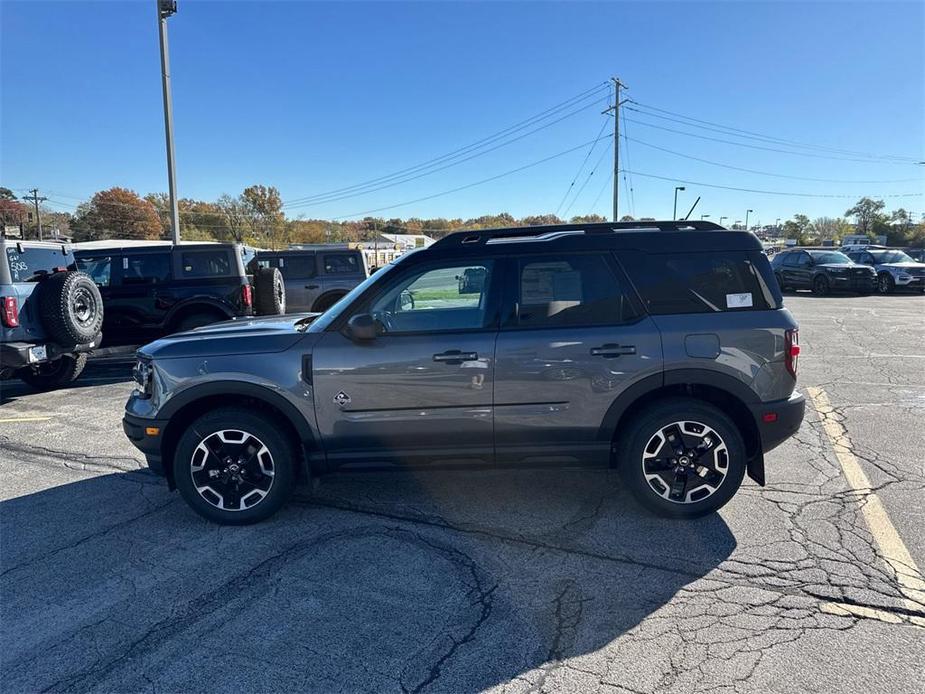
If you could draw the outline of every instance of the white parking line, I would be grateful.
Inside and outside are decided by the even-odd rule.
[[[0,423],[12,423],[21,422],[42,421],[46,421],[53,418],[49,416],[26,416],[24,417],[4,418],[0,418]]]
[[[904,607],[915,612],[922,612],[925,601],[925,579],[898,533],[879,497],[872,489],[870,481],[853,452],[851,442],[844,424],[834,416],[835,412],[825,391],[814,387],[808,387],[807,391],[819,416],[849,485],[857,492],[862,513],[883,559],[894,571],[901,593],[905,596]],[[860,616],[859,607],[837,603],[837,608]],[[912,617],[910,621],[921,626],[925,626],[925,618]],[[867,614],[861,616],[886,617]],[[866,612],[873,612],[868,608],[862,608]]]

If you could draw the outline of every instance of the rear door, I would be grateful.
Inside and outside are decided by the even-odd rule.
[[[662,368],[661,341],[653,321],[642,311],[613,257],[598,252],[532,255],[507,260],[505,305],[501,313],[505,317],[496,345],[495,390],[494,406],[496,455],[499,461],[557,461],[607,464],[611,440],[602,427],[608,409],[627,388],[648,376],[658,376]]]
[[[346,293],[362,281],[366,275],[361,254],[355,251],[342,251],[338,252],[323,252],[319,254],[322,274],[322,291],[326,294],[331,292]]]
[[[137,250],[123,249],[121,267],[111,276],[110,299],[104,306],[110,329],[105,335],[107,341],[131,341],[142,338],[161,325],[166,315],[166,309],[158,302],[157,291],[168,284],[172,277],[170,250]]]
[[[315,302],[322,292],[322,282],[318,275],[316,254],[312,252],[281,253],[278,258],[279,268],[283,276],[286,291],[287,311],[292,312],[310,312]]]

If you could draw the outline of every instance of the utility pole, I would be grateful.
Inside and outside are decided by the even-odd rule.
[[[619,108],[622,104],[620,97],[621,89],[627,88],[617,76],[610,79],[614,85],[614,91],[615,95],[614,104],[602,113],[607,114],[613,113],[614,119],[614,128],[613,187],[613,222],[618,221],[619,189]]]
[[[179,215],[176,186],[173,133],[172,102],[170,83],[170,71],[166,19],[177,12],[177,0],[156,0],[158,17],[162,83],[167,155],[169,196],[170,200],[170,211],[173,243],[178,244],[180,240]]]
[[[38,189],[35,188],[30,191],[32,195],[31,196],[23,196],[22,200],[28,200],[33,202],[36,216],[38,233],[38,239],[43,241],[43,231],[39,207],[39,203],[47,200],[47,197],[42,197],[38,196]]]

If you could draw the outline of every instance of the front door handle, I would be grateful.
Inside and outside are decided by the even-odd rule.
[[[433,354],[433,361],[446,363],[452,365],[456,365],[461,364],[466,361],[473,361],[478,359],[478,354],[475,352],[463,352],[459,350],[450,350],[443,353]]]
[[[321,286],[320,285],[314,284],[304,285],[305,290],[306,289],[317,289]]]
[[[636,354],[636,347],[633,345],[620,345],[611,343],[590,349],[591,356],[600,356],[604,358],[615,358],[624,355],[632,355]]]

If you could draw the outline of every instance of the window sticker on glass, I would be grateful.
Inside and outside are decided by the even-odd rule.
[[[753,306],[752,293],[735,293],[735,294],[726,294],[726,302],[727,308],[747,308]]]

